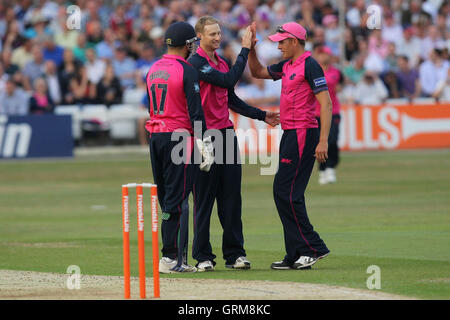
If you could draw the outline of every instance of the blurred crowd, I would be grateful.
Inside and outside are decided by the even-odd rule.
[[[281,58],[276,44],[269,41],[266,36],[274,32],[277,25],[296,20],[309,30],[306,49],[311,50],[324,45],[330,49],[334,62],[344,76],[340,94],[343,103],[378,104],[390,99],[405,98],[411,101],[418,98],[432,98],[438,101],[450,101],[449,93],[450,6],[449,0],[341,0],[125,0],[121,1],[85,0],[75,1],[53,0],[0,0],[0,114],[17,115],[51,113],[57,105],[72,104],[103,104],[108,106],[133,101],[145,103],[145,76],[149,68],[165,51],[164,32],[171,23],[182,20],[195,25],[198,18],[204,15],[212,15],[222,22],[223,39],[220,54],[232,62],[240,50],[241,30],[253,21],[257,22],[258,53],[261,61],[267,65]],[[280,83],[253,79],[247,69],[236,90],[241,97],[256,105],[269,105],[279,103]],[[368,5],[377,5],[381,16],[381,29],[368,29],[368,20],[375,18],[366,12]],[[68,12],[67,7],[77,5],[79,10]]]

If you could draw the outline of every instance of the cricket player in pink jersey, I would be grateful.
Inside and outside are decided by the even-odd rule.
[[[203,133],[207,130],[201,102],[198,73],[186,60],[191,51],[194,44],[198,39],[192,26],[185,22],[176,22],[168,27],[165,36],[165,41],[168,46],[168,53],[152,65],[146,77],[150,119],[146,124],[146,128],[150,135],[149,143],[152,168],[154,180],[158,187],[158,198],[162,211],[162,223],[161,230],[163,245],[159,271],[163,273],[195,272],[196,268],[187,264],[188,218],[189,211],[188,198],[198,171],[192,160],[195,139],[207,163],[202,163],[199,169],[208,171],[213,159],[211,140],[205,137],[202,141]],[[173,159],[173,149],[180,144],[179,139],[174,139],[175,133],[186,134],[187,146],[181,150],[183,161],[178,162]],[[194,132],[195,122],[199,122],[203,132]]]
[[[332,118],[330,132],[328,142],[328,159],[323,163],[319,163],[319,184],[324,185],[322,184],[335,183],[336,181],[336,168],[339,162],[339,153],[338,142],[340,118],[340,103],[337,94],[341,84],[343,83],[343,76],[340,70],[335,67],[331,64],[331,59],[333,55],[331,49],[325,46],[320,46],[317,50],[317,60],[323,69],[332,103]],[[320,104],[316,101],[316,117],[320,126]]]
[[[305,51],[306,31],[301,25],[295,22],[289,22],[277,28],[277,33],[269,37],[270,41],[278,42],[278,48],[282,53],[283,60],[279,63],[266,67],[262,66],[257,57],[255,49],[256,39],[254,39],[251,51],[249,55],[249,65],[252,75],[257,78],[278,80],[282,79],[282,88],[280,100],[280,117],[283,133],[279,150],[279,167],[274,179],[273,190],[275,203],[283,226],[286,254],[282,261],[272,263],[271,268],[277,270],[300,269],[309,268],[320,259],[329,254],[329,250],[310,222],[307,213],[304,194],[316,159],[320,162],[325,162],[327,158],[328,140],[331,118],[331,102],[325,77],[322,68],[311,56],[311,52]],[[315,115],[315,104],[317,100],[320,105],[321,128],[319,133],[318,125]],[[251,28],[256,29],[254,22]]]
[[[241,76],[246,64],[252,41],[252,31],[248,27],[243,37],[242,49],[235,63],[231,68],[228,62],[217,54],[216,50],[220,48],[221,32],[219,21],[209,16],[204,16],[199,19],[195,27],[198,36],[202,39],[196,53],[188,60],[199,72],[201,98],[208,130],[214,129],[221,137],[223,142],[220,149],[215,147],[215,161],[209,173],[201,172],[193,188],[194,204],[194,229],[193,258],[198,261],[197,265],[198,271],[210,271],[214,270],[216,256],[212,251],[209,235],[211,213],[216,200],[217,209],[220,222],[223,229],[222,246],[223,257],[227,268],[238,269],[251,269],[251,264],[245,254],[241,216],[242,210],[241,187],[242,170],[239,155],[239,147],[230,116],[229,109],[247,117],[263,121],[273,126],[279,124],[279,117],[278,113],[264,111],[248,105],[235,94],[234,87]]]

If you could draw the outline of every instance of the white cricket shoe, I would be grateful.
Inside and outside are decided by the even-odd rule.
[[[240,256],[242,257],[237,258],[234,264],[230,265],[226,264],[226,268],[239,269],[250,269],[251,267],[251,263],[247,259],[245,256]]]
[[[337,181],[336,174],[336,170],[333,168],[327,168],[325,171],[325,172],[327,179],[328,183],[336,183]]]
[[[319,171],[319,179],[318,181],[319,185],[324,185],[329,183],[328,179],[328,175],[327,175],[325,170],[323,171]]]
[[[160,260],[159,265],[159,273],[168,274],[173,272],[171,269],[175,267],[177,263],[177,260],[166,257],[162,257]]]
[[[212,262],[213,261],[206,260],[208,261],[203,261],[197,264],[197,271],[199,272],[212,271],[214,270],[214,266]]]

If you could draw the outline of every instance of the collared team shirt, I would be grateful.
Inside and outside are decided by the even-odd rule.
[[[233,126],[233,122],[229,119],[228,100],[228,89],[226,88],[217,86],[205,81],[200,81],[200,86],[202,103],[204,110],[205,117],[208,128],[213,129],[221,129]],[[227,73],[229,71],[229,67],[226,61],[220,57],[214,51],[215,58],[218,63],[216,64],[212,61],[204,50],[200,46],[196,53],[208,61],[209,65],[203,68],[213,68],[223,73]],[[198,70],[201,72],[205,73],[209,70]]]
[[[251,106],[246,103],[237,96],[234,91],[234,87],[240,78],[245,67],[249,51],[249,48],[243,48],[238,56],[234,65],[230,67],[227,61],[214,52],[217,64],[211,60],[205,51],[200,46],[194,55],[188,60],[199,72],[201,98],[205,116],[206,123],[209,129],[220,129],[232,127],[233,123],[230,119],[229,108],[243,116],[264,121],[266,116],[266,112]]]
[[[186,130],[193,134],[194,121],[202,121],[202,131],[204,132],[206,128],[201,102],[197,71],[184,59],[180,56],[165,54],[162,58],[153,64],[146,76],[147,92],[149,103],[149,109],[150,119],[146,124],[146,128],[150,133],[155,132],[172,132],[182,130]]]
[[[317,100],[315,95],[322,91],[328,90],[326,81],[323,70],[316,60],[311,57],[311,53],[307,51],[299,57],[293,62],[291,59],[285,60],[267,67],[268,72],[274,80],[282,79],[282,87],[280,101],[280,119],[282,130],[304,128],[318,128],[318,123],[315,117],[315,104]]]

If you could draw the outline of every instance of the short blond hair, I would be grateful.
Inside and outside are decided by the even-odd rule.
[[[204,29],[204,28],[206,25],[219,24],[219,20],[211,16],[201,16],[195,25],[195,32],[198,33],[203,33]]]

